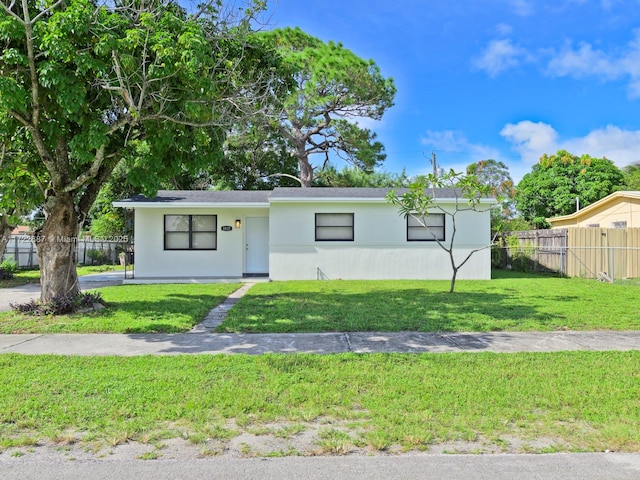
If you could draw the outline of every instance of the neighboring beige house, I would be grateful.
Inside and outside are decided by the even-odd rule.
[[[399,215],[398,208],[385,200],[389,189],[377,188],[277,188],[272,191],[159,191],[156,198],[134,197],[116,202],[114,206],[135,209],[135,281],[159,279],[237,278],[245,276],[264,276],[274,280],[338,279],[449,279],[451,274],[449,258],[424,228],[416,225],[414,219]],[[456,257],[463,258],[471,250],[490,245],[490,215],[488,208],[496,201],[488,198],[480,200],[485,211],[461,211],[457,216]],[[490,252],[488,248],[474,254],[460,272],[460,279],[491,279]],[[436,211],[428,217],[433,230],[442,240],[449,241],[452,230],[451,218]],[[454,190],[442,189],[436,192],[436,203],[444,209],[455,209],[456,199]]]
[[[640,227],[640,191],[617,191],[570,215],[560,216],[547,219],[552,228],[581,227],[614,228],[635,228]]]

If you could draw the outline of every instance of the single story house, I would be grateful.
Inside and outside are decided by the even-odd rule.
[[[401,216],[397,207],[386,200],[388,188],[319,188],[276,188],[272,191],[159,191],[154,198],[136,196],[116,202],[115,206],[135,210],[135,281],[162,279],[186,281],[210,278],[231,278],[261,276],[276,280],[343,279],[449,279],[451,274],[449,256],[434,241],[434,234],[448,243],[453,225],[450,217],[436,210],[428,218],[430,232],[412,218]],[[487,197],[481,200],[481,211],[460,211],[456,216],[455,256],[462,258],[472,249],[488,246],[491,237],[489,208],[495,201]],[[460,279],[490,279],[490,248],[474,254],[458,274]],[[450,212],[456,209],[456,194],[451,188],[436,191],[436,204]]]
[[[617,191],[585,207],[570,215],[560,216],[547,219],[552,228],[581,227],[612,228],[635,228],[640,227],[640,191]]]

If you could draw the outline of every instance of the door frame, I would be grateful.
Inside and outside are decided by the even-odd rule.
[[[254,216],[244,218],[245,231],[244,240],[245,247],[244,252],[244,276],[268,276],[269,272],[269,217]],[[264,263],[266,266],[266,271],[260,268],[249,264],[249,251],[250,231],[256,228],[256,225],[260,225],[259,230],[261,229],[262,237],[266,243],[260,246],[264,249],[264,254],[259,263]],[[260,220],[260,224],[251,222],[257,219]]]

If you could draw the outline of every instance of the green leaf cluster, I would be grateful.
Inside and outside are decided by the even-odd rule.
[[[392,79],[383,77],[379,68],[373,60],[364,60],[342,45],[331,41],[326,43],[296,28],[285,28],[262,33],[260,37],[274,47],[283,60],[282,73],[289,80],[284,84],[290,86],[287,94],[278,97],[271,108],[270,117],[289,144],[301,167],[301,180],[304,186],[310,186],[313,178],[304,178],[304,171],[311,171],[309,157],[315,154],[323,154],[327,159],[330,151],[360,168],[370,171],[385,159],[383,144],[375,140],[375,133],[358,125],[357,120],[364,118],[379,120],[385,111],[392,106],[396,90]]]
[[[518,210],[524,218],[538,228],[549,228],[546,218],[570,214],[576,211],[576,198],[582,208],[621,188],[624,184],[624,174],[607,158],[594,158],[588,155],[577,156],[560,149],[556,154],[549,156],[545,154],[533,168],[531,172],[526,174],[517,186],[516,201]]]

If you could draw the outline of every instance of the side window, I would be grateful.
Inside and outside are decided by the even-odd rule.
[[[217,215],[164,215],[164,250],[213,250],[217,249]]]
[[[354,213],[315,213],[315,241],[354,241]]]
[[[443,241],[445,240],[445,214],[428,214],[430,215],[420,217],[411,215],[406,215],[407,227],[407,241],[434,241],[438,240]]]

